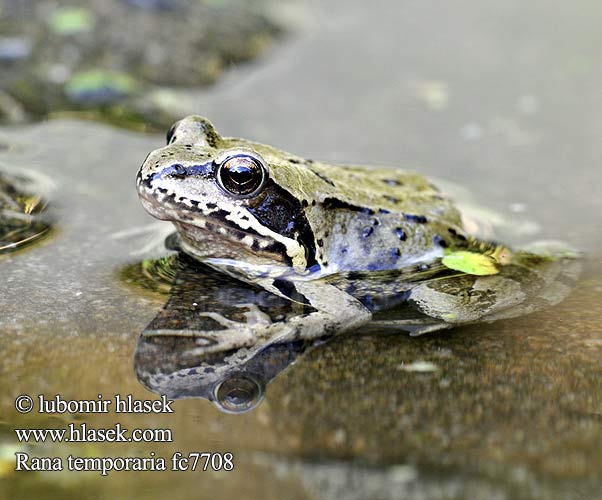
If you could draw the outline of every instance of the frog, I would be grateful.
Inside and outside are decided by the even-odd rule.
[[[331,334],[357,330],[365,324],[419,335],[477,322],[489,322],[521,315],[558,303],[568,294],[578,275],[577,254],[563,244],[520,249],[479,237],[453,199],[420,173],[397,168],[331,164],[304,158],[268,145],[244,139],[222,136],[207,118],[193,114],[176,122],[168,131],[166,145],[149,153],[135,176],[137,192],[144,209],[155,218],[172,223],[176,231],[168,238],[170,248],[185,254],[220,273],[287,300],[302,309],[282,321],[270,321],[260,314],[252,314],[253,304],[240,304],[247,312],[245,319],[234,321],[215,311],[200,312],[211,322],[200,330],[169,328],[149,330],[148,335],[194,336],[206,353],[239,349],[272,339],[289,340],[318,338]]]

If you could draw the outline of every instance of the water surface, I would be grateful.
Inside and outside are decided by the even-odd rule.
[[[154,397],[135,380],[133,357],[138,335],[161,307],[166,297],[129,286],[119,279],[119,269],[140,259],[140,240],[114,237],[152,222],[138,203],[133,178],[146,153],[162,144],[163,137],[141,135],[96,124],[62,120],[0,131],[0,164],[37,170],[53,178],[57,186],[51,210],[58,221],[55,234],[35,247],[0,258],[0,310],[2,479],[0,496],[52,498],[153,498],[166,493],[172,498],[206,497],[291,498],[595,498],[602,487],[602,236],[599,229],[602,204],[600,59],[602,10],[596,2],[507,2],[493,6],[465,0],[444,11],[435,3],[375,1],[367,10],[362,2],[337,2],[324,6],[309,4],[308,31],[278,48],[255,68],[234,69],[222,86],[182,97],[182,112],[209,115],[221,132],[267,142],[309,157],[344,162],[399,165],[456,182],[474,193],[477,200],[523,228],[511,243],[547,238],[562,239],[585,251],[584,272],[572,296],[553,309],[489,325],[474,325],[420,338],[368,332],[344,336],[309,352],[271,384],[260,408],[243,416],[225,415],[205,400],[177,400],[174,415],[85,415],[81,420],[93,426],[170,427],[175,435],[173,444],[28,446],[38,454],[169,455],[175,451],[231,451],[236,457],[235,472],[114,473],[102,480],[97,474],[29,474],[4,472],[11,463],[15,427],[61,427],[74,420],[72,416],[18,415],[13,406],[17,394],[59,394],[72,399],[131,394],[141,399]],[[429,362],[436,368],[423,374],[402,367],[420,361]]]

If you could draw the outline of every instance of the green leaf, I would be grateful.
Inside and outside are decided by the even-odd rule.
[[[495,260],[490,256],[478,253],[467,251],[452,251],[446,253],[442,260],[442,264],[451,269],[474,275],[490,275],[497,274],[499,270]]]

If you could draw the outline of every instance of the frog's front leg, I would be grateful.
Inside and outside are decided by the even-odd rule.
[[[199,350],[208,353],[225,351],[262,345],[267,341],[276,342],[319,338],[354,328],[369,321],[371,314],[357,299],[331,285],[320,282],[305,282],[279,281],[276,288],[270,283],[263,283],[264,288],[278,291],[275,304],[285,312],[279,315],[269,308],[268,291],[252,292],[243,285],[232,287],[230,293],[224,293],[224,286],[214,289],[207,280],[200,280],[199,284],[194,283],[193,290],[188,285],[186,293],[188,299],[184,301],[177,282],[172,290],[171,299],[165,307],[144,331],[143,336],[173,336],[194,338]],[[183,302],[195,303],[195,310],[182,311]],[[277,301],[289,301],[290,307],[285,310]],[[246,290],[238,302],[234,296],[240,293],[240,286]]]
[[[295,288],[297,292],[306,298],[308,302],[316,311],[300,322],[296,338],[314,338],[325,334],[329,335],[351,330],[369,322],[373,314],[356,298],[330,284],[317,281],[295,282]]]

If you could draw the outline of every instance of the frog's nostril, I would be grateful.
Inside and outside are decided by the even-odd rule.
[[[186,168],[182,165],[180,164],[176,164],[172,166],[173,171],[172,169],[171,175],[178,178],[182,178],[186,177],[187,173],[187,172]]]

